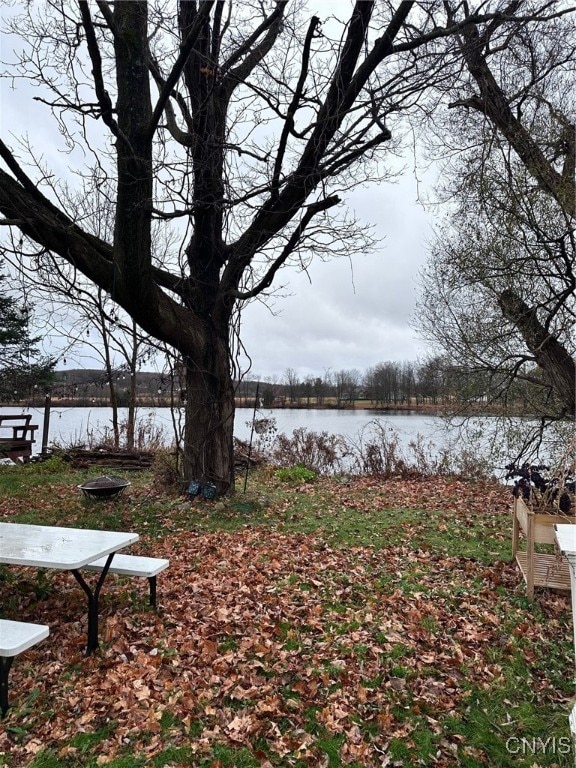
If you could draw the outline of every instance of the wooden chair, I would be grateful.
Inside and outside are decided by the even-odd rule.
[[[15,461],[22,459],[25,461],[29,460],[32,454],[32,445],[35,441],[35,432],[38,428],[38,425],[30,424],[31,418],[30,414],[13,415],[0,414],[0,459],[5,457]],[[11,437],[5,437],[2,432],[11,431]]]
[[[512,554],[519,566],[527,586],[527,594],[529,599],[533,599],[535,586],[564,591],[570,591],[570,574],[568,562],[564,556],[552,553],[546,554],[536,551],[535,544],[555,545],[555,524],[561,524],[576,523],[575,518],[559,514],[535,513],[528,507],[522,497],[514,499],[512,546]],[[525,542],[525,547],[520,548],[520,532],[522,532]]]

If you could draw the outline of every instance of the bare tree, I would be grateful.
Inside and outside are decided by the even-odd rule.
[[[387,361],[379,363],[366,371],[363,378],[363,385],[366,391],[366,395],[378,405],[387,405],[410,404],[413,398],[417,396],[417,388],[421,381],[421,371],[416,364],[408,361],[398,362]],[[420,393],[424,396],[421,386]]]
[[[573,13],[576,9],[560,6],[565,12],[544,26],[538,22],[541,14],[559,4],[526,2],[522,0],[510,0],[506,9],[507,14],[523,13],[523,17],[514,23],[516,34],[512,34],[508,25],[495,20],[482,30],[473,25],[465,25],[454,39],[461,52],[468,77],[463,85],[467,93],[454,100],[450,106],[477,113],[480,117],[482,127],[491,126],[496,145],[504,143],[512,149],[541,190],[553,198],[560,209],[569,217],[576,215],[576,140],[573,90],[576,65],[576,37]],[[453,23],[469,14],[468,3],[447,2],[448,14]]]
[[[576,342],[574,331],[576,317],[575,234],[573,225],[558,209],[555,201],[532,184],[524,166],[507,158],[507,163],[484,163],[482,185],[478,185],[476,177],[466,177],[458,207],[438,233],[424,277],[417,324],[445,353],[447,367],[462,374],[467,386],[460,390],[465,402],[493,402],[503,405],[522,401],[524,409],[549,419],[573,417],[575,412]]]
[[[438,4],[356,2],[344,24],[335,19],[323,27],[317,15],[304,24],[297,5],[280,0],[270,7],[258,2],[180,2],[174,14],[162,3],[57,0],[40,9],[29,3],[11,23],[12,32],[25,40],[23,53],[6,74],[12,78],[23,77],[38,87],[38,98],[51,111],[70,152],[85,165],[77,149],[81,144],[98,178],[115,180],[115,227],[111,242],[92,234],[60,204],[61,182],[36,168],[27,173],[19,153],[34,159],[32,143],[16,148],[0,142],[0,155],[8,169],[0,171],[0,209],[8,226],[68,262],[108,293],[147,333],[179,350],[186,367],[187,409],[184,448],[185,475],[210,480],[223,492],[233,487],[232,435],[234,414],[231,331],[241,305],[269,291],[281,267],[292,264],[304,269],[310,258],[364,250],[367,235],[338,208],[344,193],[355,185],[386,177],[383,161],[387,147],[399,149],[392,137],[392,126],[401,138],[400,117],[421,105],[428,86],[444,79],[443,40],[474,25],[485,35],[498,20],[515,34],[513,12],[504,2],[482,3],[482,11],[459,20]],[[182,243],[178,264],[155,262],[152,255],[152,220],[181,231]],[[543,2],[539,24],[556,12]]]
[[[121,448],[121,433],[124,426],[124,447],[132,449],[134,445],[136,414],[137,377],[143,361],[149,362],[158,351],[154,341],[140,331],[132,318],[101,288],[92,284],[71,264],[51,252],[44,249],[27,252],[22,241],[12,242],[3,246],[4,256],[19,273],[25,291],[35,302],[46,326],[66,338],[66,354],[70,359],[75,353],[84,354],[88,353],[101,361],[110,400],[113,444],[117,448]],[[82,220],[85,229],[95,236],[105,239],[111,238],[114,225],[110,185],[105,183],[94,187],[90,179],[82,194],[72,195],[65,191],[62,196],[68,211],[74,211],[75,218]],[[125,424],[121,425],[119,416],[120,394],[120,382],[128,375],[127,398],[123,398],[128,409]],[[157,238],[152,246],[155,257],[163,245],[164,253],[170,246]]]
[[[433,246],[417,322],[446,354],[453,374],[465,372],[465,399],[504,402],[521,399],[529,410],[551,419],[574,416],[576,406],[575,319],[575,249],[576,149],[574,82],[576,75],[576,32],[573,9],[562,6],[567,12],[543,26],[528,15],[514,23],[516,34],[511,35],[509,26],[496,21],[482,29],[468,25],[451,42],[461,53],[463,64],[448,87],[452,117],[442,120],[435,151],[449,157],[441,197],[451,206]],[[452,22],[470,13],[466,3],[446,3]],[[537,4],[511,1],[507,13],[535,11]]]
[[[296,403],[298,398],[298,392],[301,383],[297,371],[292,368],[287,368],[284,373],[284,380],[287,387],[289,399],[291,404]]]
[[[357,398],[361,379],[361,373],[356,369],[342,369],[334,374],[334,379],[336,390],[337,405],[340,409],[345,404],[353,406]]]

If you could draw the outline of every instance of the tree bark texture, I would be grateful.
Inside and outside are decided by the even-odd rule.
[[[551,387],[563,405],[566,415],[576,416],[576,364],[573,358],[557,339],[549,334],[538,318],[537,311],[529,306],[511,290],[506,290],[500,295],[499,304],[503,314],[519,330],[528,348],[547,378]]]
[[[208,340],[202,358],[186,357],[186,414],[184,436],[183,469],[185,479],[214,483],[219,494],[229,492],[233,487],[234,470],[233,443],[234,411],[234,385],[231,377],[229,348],[226,334],[219,337],[207,329]]]

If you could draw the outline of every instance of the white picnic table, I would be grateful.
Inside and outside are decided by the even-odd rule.
[[[98,604],[100,592],[115,553],[137,541],[140,537],[135,533],[72,528],[14,523],[0,523],[0,564],[15,565],[62,570],[70,570],[88,597],[88,626],[86,656],[98,647]],[[102,557],[108,558],[93,589],[85,580],[79,569]]]
[[[555,539],[559,550],[566,558],[569,564],[571,587],[572,613],[573,623],[575,667],[576,665],[576,526],[569,524],[558,524],[554,526],[555,530]],[[576,741],[576,706],[575,704],[569,716],[570,727],[573,737]]]
[[[575,660],[576,663],[576,526],[569,524],[555,524],[555,537],[558,548],[568,561],[570,569],[571,589],[572,604],[574,632]]]

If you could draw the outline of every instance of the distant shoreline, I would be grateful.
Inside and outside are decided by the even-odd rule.
[[[399,413],[440,416],[448,414],[450,410],[449,405],[441,403],[377,403],[373,401],[359,400],[337,404],[332,398],[325,398],[323,402],[315,403],[311,397],[309,402],[276,402],[264,405],[261,401],[257,407],[258,411],[313,410],[340,411],[368,411],[380,413]],[[107,398],[75,398],[52,396],[50,409],[65,408],[112,408]],[[491,416],[506,415],[516,417],[531,417],[528,413],[506,413],[495,407],[489,407],[479,402],[475,408],[470,407],[465,411],[461,408],[458,412],[460,416]],[[0,408],[24,409],[29,408],[41,409],[45,407],[45,398],[36,397],[31,399],[8,402],[0,402]],[[135,408],[170,408],[171,404],[168,399],[153,397],[140,397]],[[254,397],[236,398],[235,408],[254,409]],[[118,408],[126,408],[126,403],[120,403]]]
[[[445,406],[437,404],[412,404],[403,403],[377,404],[372,401],[356,401],[352,403],[345,403],[338,405],[334,403],[275,403],[271,405],[265,405],[261,403],[257,406],[259,410],[359,410],[382,411],[404,411],[408,412],[438,414],[444,411]],[[94,407],[111,408],[111,403],[105,398],[81,398],[51,397],[51,408],[71,408],[75,407],[84,408]],[[46,402],[38,397],[28,400],[5,402],[0,402],[0,408],[43,408]],[[154,407],[171,407],[170,401],[156,398],[140,398],[136,405],[137,408]],[[254,408],[254,398],[237,398],[235,402],[235,408]],[[123,403],[118,406],[122,408],[128,407]]]

